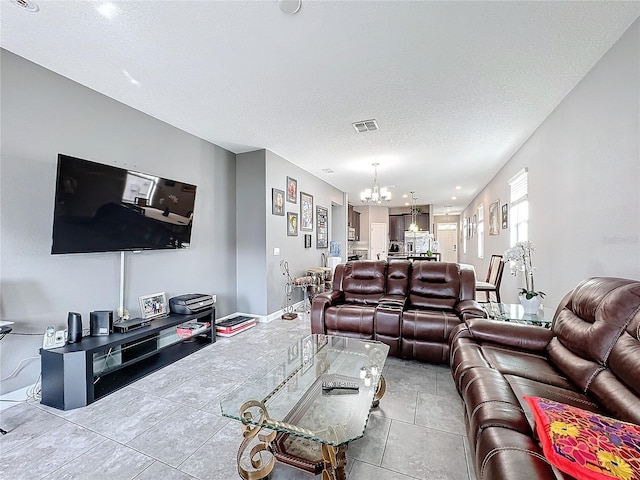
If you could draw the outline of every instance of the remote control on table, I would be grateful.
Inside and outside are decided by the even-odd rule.
[[[359,390],[359,385],[354,382],[345,382],[341,381],[327,382],[326,381],[322,383],[322,387],[323,393],[327,393],[331,392],[338,393],[338,391],[341,393],[357,393]]]

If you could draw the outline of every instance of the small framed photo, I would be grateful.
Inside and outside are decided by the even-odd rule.
[[[506,203],[502,205],[502,217],[501,221],[502,225],[502,229],[508,229],[508,208],[509,208],[507,203]]]
[[[284,211],[284,191],[272,187],[272,214],[275,215],[284,216],[285,212]]]
[[[304,247],[307,248],[311,248],[311,244],[312,240],[311,238],[311,234],[305,234],[304,237]]]
[[[168,307],[165,292],[152,294],[139,297],[139,302],[141,313],[141,317],[145,320],[150,320],[168,315]]]
[[[489,235],[499,235],[500,231],[499,217],[500,207],[500,202],[501,201],[497,200],[489,205]]]
[[[318,206],[316,208],[316,248],[323,249],[328,247],[328,209],[324,207]]]
[[[297,236],[298,234],[298,214],[296,213],[291,212],[287,212],[287,235],[290,236]]]
[[[300,229],[306,231],[313,231],[313,196],[307,193],[301,192],[300,195]]]
[[[297,180],[287,176],[286,184],[287,192],[287,202],[293,203],[297,203]]]

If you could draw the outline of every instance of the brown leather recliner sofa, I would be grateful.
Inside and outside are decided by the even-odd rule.
[[[452,263],[424,261],[392,260],[388,262],[368,260],[351,262],[337,266],[334,273],[332,291],[316,296],[313,301],[311,315],[311,332],[379,340],[390,346],[390,355],[436,363],[447,363],[449,358],[449,337],[454,328],[467,318],[482,317],[486,314],[475,300],[475,272],[471,266]]]
[[[583,282],[565,297],[557,309],[551,329],[480,319],[471,319],[457,327],[450,337],[450,365],[455,382],[464,404],[468,437],[474,458],[477,480],[572,479],[551,466],[544,456],[534,433],[533,417],[522,395],[542,397],[640,425],[640,282],[614,278],[593,278]]]

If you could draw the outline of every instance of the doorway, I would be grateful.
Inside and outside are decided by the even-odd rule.
[[[388,242],[387,223],[371,223],[370,248],[370,254],[369,258],[373,260],[387,260],[387,244]]]
[[[451,223],[437,223],[437,238],[440,247],[439,250],[441,254],[441,260],[444,262],[449,262],[458,263],[458,250],[457,246],[458,230],[458,224],[453,222]]]

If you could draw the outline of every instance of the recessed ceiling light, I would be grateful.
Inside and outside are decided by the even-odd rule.
[[[462,188],[462,186],[460,185],[458,185],[454,188],[457,190],[461,190]]]
[[[115,17],[121,10],[114,4],[110,2],[100,4],[97,8],[96,6],[98,12],[105,17],[111,19]]]
[[[408,206],[411,204],[409,202],[404,202],[406,203],[403,205]],[[406,198],[406,195],[405,196]]]
[[[279,0],[278,5],[281,11],[286,14],[292,15],[296,13],[300,10],[301,6],[301,0]]]
[[[452,200],[456,200],[458,198],[456,196],[452,196],[451,198]]]
[[[11,3],[24,10],[31,13],[35,13],[39,11],[39,7],[37,3],[36,3],[32,0],[11,0]]]

